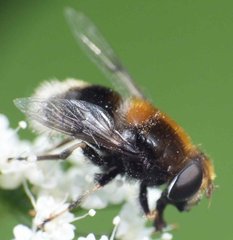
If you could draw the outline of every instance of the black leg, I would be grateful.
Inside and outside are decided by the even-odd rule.
[[[68,209],[71,210],[75,209],[84,199],[92,193],[98,190],[115,178],[116,176],[119,172],[116,168],[112,169],[108,172],[100,174],[96,174],[96,182],[97,182],[93,188],[89,190],[88,190],[80,196],[79,196],[77,200],[73,201],[69,206]]]
[[[71,146],[66,148],[66,149],[61,152],[57,154],[49,154],[37,156],[35,156],[35,160],[37,161],[50,160],[60,160],[58,159],[64,160],[70,156],[75,149],[79,148],[79,147],[83,149],[87,146],[86,143],[82,142],[78,143],[77,143]],[[30,156],[28,157],[22,157],[12,158],[8,158],[8,161],[15,160],[30,160]]]
[[[106,157],[101,157],[93,148],[87,145],[83,150],[84,155],[94,164],[101,167],[104,169],[102,173],[95,174],[95,181],[101,186],[103,186],[110,182],[112,180],[121,172],[120,167],[121,166],[113,167],[107,167],[106,164],[107,163],[109,162],[109,159],[104,158]]]
[[[118,173],[119,173],[119,169],[117,168],[111,168],[102,173],[98,174],[95,175],[96,181],[97,182],[92,189],[90,189],[85,192],[69,205],[68,208],[44,220],[43,223],[37,228],[41,228],[43,229],[45,224],[48,222],[49,222],[56,218],[62,214],[67,211],[71,211],[76,208],[82,203],[84,199],[90,195],[92,193],[98,190],[115,178]],[[92,148],[85,144],[85,146],[83,149],[84,151],[86,156],[89,157],[90,152],[91,153],[93,154],[92,156],[94,159],[94,155],[100,160],[101,159],[98,155]]]
[[[82,148],[82,149],[86,147],[86,143],[82,142],[75,144],[67,148],[61,152],[57,154],[51,154],[39,156],[37,156],[37,160],[39,161],[44,160],[57,160],[59,159],[64,160],[68,158],[73,152],[75,150],[78,148]]]
[[[96,152],[94,148],[93,148],[88,145],[87,144],[85,148],[83,148],[83,154],[94,164],[98,166],[104,166],[104,162],[102,157]]]
[[[64,210],[57,213],[53,215],[52,215],[44,220],[39,226],[36,227],[39,229],[43,229],[46,223],[47,223],[55,219],[63,214],[68,211],[71,211],[78,207],[83,201],[86,197],[87,197],[92,193],[100,189],[102,187],[99,185],[95,185],[92,189],[88,190],[81,195],[78,199],[69,204],[69,206],[65,209]]]
[[[112,168],[103,173],[99,173],[95,175],[95,179],[98,184],[102,187],[109,183],[112,180],[119,174],[119,169],[117,168]]]
[[[95,175],[96,181],[97,183],[95,185],[92,189],[88,190],[84,193],[76,200],[71,203],[68,208],[70,210],[72,210],[79,206],[81,202],[88,196],[92,193],[98,190],[115,178],[118,173],[119,173],[118,169],[114,168],[112,169],[111,169],[107,172]]]
[[[164,229],[166,226],[166,221],[165,223],[163,214],[166,207],[169,202],[169,201],[166,196],[168,192],[164,191],[161,196],[158,200],[156,204],[156,208],[155,211],[150,211],[148,204],[147,190],[147,186],[146,184],[142,182],[140,186],[140,191],[139,198],[141,206],[144,212],[148,218],[154,221],[154,226],[156,231],[160,231]]]
[[[140,189],[139,198],[140,204],[144,212],[147,216],[150,214],[149,206],[148,205],[147,190],[147,186],[146,184],[142,182],[140,185]]]
[[[154,225],[156,229],[156,231],[159,231],[164,230],[162,229],[166,227],[166,222],[165,222],[163,214],[166,207],[169,202],[169,201],[166,196],[168,194],[165,192],[163,192],[161,196],[158,200],[156,206],[156,215],[154,221]]]
[[[44,221],[39,228],[43,228],[46,223],[54,219],[62,214],[67,211],[71,211],[76,208],[82,203],[84,199],[90,195],[92,193],[98,190],[111,181],[119,172],[115,167],[114,169],[112,169],[108,172],[102,174],[98,174],[98,178],[97,182],[98,182],[92,189],[88,190],[85,192],[69,205],[68,208],[63,211],[58,213],[58,214],[52,216]],[[97,174],[96,175],[97,177]]]

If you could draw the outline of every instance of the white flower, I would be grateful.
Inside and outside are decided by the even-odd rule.
[[[173,235],[170,233],[166,232],[161,235],[161,240],[172,240],[173,239]]]
[[[148,227],[148,229],[145,225],[146,221],[145,218],[143,218],[137,201],[133,200],[125,203],[119,215],[121,219],[121,221],[117,230],[116,236],[120,239],[125,240],[130,240],[134,239],[135,240],[139,240],[150,239],[150,236],[154,230],[152,227]]]
[[[33,220],[32,229],[29,228],[23,225],[17,225],[13,231],[15,239],[16,240],[70,240],[74,238],[75,234],[74,235],[75,226],[71,224],[75,219],[74,215],[67,211],[68,204],[61,201],[56,200],[52,197],[42,196],[35,202],[31,198],[36,214]],[[52,217],[53,216],[57,216],[52,219],[44,224],[44,221]],[[42,225],[44,226],[41,228]]]
[[[78,240],[97,240],[94,234],[92,233],[91,233],[86,236],[88,237],[79,237]],[[109,239],[106,235],[102,235],[99,239],[100,240],[109,240]]]
[[[49,237],[47,233],[41,231],[37,231],[33,230],[28,227],[21,224],[17,225],[13,228],[14,240],[49,240]]]
[[[7,189],[12,189],[17,188],[21,183],[22,185],[23,180],[27,179],[34,185],[39,186],[42,188],[56,188],[61,177],[61,173],[59,164],[52,162],[48,161],[40,162],[36,162],[36,154],[45,151],[46,147],[52,146],[52,144],[48,137],[42,136],[38,137],[34,143],[31,143],[27,141],[20,140],[17,134],[17,129],[15,130],[10,128],[8,119],[4,115],[0,115],[0,187]],[[16,158],[18,157],[28,157],[28,160],[21,160],[13,159],[9,161],[8,158]],[[26,126],[25,123],[21,121],[19,125],[21,128]]]
[[[96,240],[95,235],[92,233],[91,233],[86,236],[88,237],[79,237],[78,240]]]
[[[37,227],[41,225],[44,221],[52,216],[56,215],[62,212],[64,212],[45,224],[43,228],[44,232],[46,232],[50,237],[50,239],[59,240],[59,239],[64,240],[66,240],[73,239],[75,227],[71,223],[74,219],[74,215],[68,211],[67,212],[68,204],[63,202],[64,201],[58,201],[53,198],[53,197],[42,196],[38,198],[38,199],[35,207],[36,215],[33,222],[33,225]]]
[[[30,163],[23,161],[15,161],[17,160],[8,161],[9,157],[21,156],[24,154],[30,155],[31,149],[31,145],[28,141],[24,141],[20,140],[17,134],[17,131],[10,128],[8,119],[4,115],[0,115],[0,187],[8,189],[13,189],[19,186],[24,178],[25,173],[28,169],[32,170],[35,166],[35,163]]]

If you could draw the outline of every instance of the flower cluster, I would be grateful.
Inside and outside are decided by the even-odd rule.
[[[115,204],[122,206],[117,217],[113,220],[114,228],[111,236],[102,235],[98,239],[103,240],[123,239],[124,240],[149,240],[153,231],[153,227],[146,227],[146,220],[143,216],[138,205],[138,183],[130,184],[121,178],[117,178],[105,187],[88,195],[82,203],[80,207],[89,211],[83,216],[77,217],[72,213],[68,211],[69,207],[68,202],[75,200],[86,191],[93,187],[94,179],[94,174],[98,172],[98,168],[89,163],[82,153],[81,149],[76,149],[66,162],[70,166],[64,167],[62,162],[54,161],[36,161],[36,156],[41,153],[50,151],[60,141],[59,137],[51,137],[45,134],[40,135],[33,141],[29,141],[21,140],[18,134],[19,128],[26,128],[26,122],[20,122],[17,129],[10,129],[8,118],[0,114],[0,187],[4,189],[14,189],[23,184],[26,193],[31,201],[34,212],[31,226],[19,224],[13,228],[13,235],[15,240],[69,240],[73,239],[84,240],[96,240],[95,234],[91,233],[84,237],[77,238],[80,229],[76,228],[73,223],[86,216],[94,216],[96,212],[92,209],[98,209],[110,207]],[[154,189],[150,190],[154,192],[148,195],[152,205],[161,194],[160,190]],[[161,234],[160,239],[168,240],[172,239],[172,235],[168,233]],[[27,160],[18,160],[25,156],[27,156]],[[53,151],[62,151],[59,148]],[[30,183],[30,190],[28,186]],[[90,226],[90,233],[92,231]]]

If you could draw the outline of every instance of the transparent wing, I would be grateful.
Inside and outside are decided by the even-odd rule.
[[[50,100],[33,98],[21,98],[14,100],[15,105],[32,120],[35,120],[41,124],[49,128],[70,136],[72,136],[91,143],[113,150],[134,153],[134,150],[130,143],[125,140],[115,128],[115,124],[112,118],[105,110],[98,106],[84,101],[78,100],[58,99],[54,98]]]
[[[78,12],[71,8],[67,8],[65,11],[65,15],[70,26],[72,32],[76,40],[82,48],[86,51],[89,56],[102,70],[110,79],[117,88],[124,92],[126,92],[130,95],[138,97],[144,98],[142,93],[135,84],[127,71],[122,65],[110,46],[96,27],[82,12]]]

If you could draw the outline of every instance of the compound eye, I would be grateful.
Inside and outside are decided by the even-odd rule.
[[[201,185],[203,176],[203,172],[199,162],[195,161],[192,161],[192,162],[179,172],[179,174],[173,179],[168,188],[168,192],[167,197],[171,200],[177,202],[185,201],[186,200],[192,197],[199,189]]]

